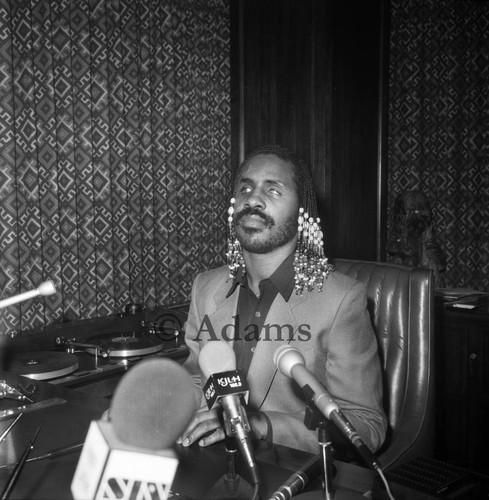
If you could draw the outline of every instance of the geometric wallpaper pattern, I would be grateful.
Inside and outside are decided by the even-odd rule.
[[[462,0],[391,0],[390,41],[388,181],[389,232],[392,232],[392,208],[396,197],[404,191],[416,189],[421,191],[430,199],[436,238],[446,256],[447,264],[445,276],[446,287],[470,287],[489,292],[489,2]]]
[[[199,271],[224,263],[228,198],[230,185],[230,119],[229,0],[43,0],[0,0],[0,299],[33,289],[46,279],[52,279],[57,289],[56,295],[30,300],[0,310],[0,333],[9,335],[59,322],[103,316],[122,311],[126,303],[137,302],[148,308],[188,302],[193,279]]]

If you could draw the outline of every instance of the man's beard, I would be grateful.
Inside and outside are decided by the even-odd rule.
[[[283,246],[292,240],[297,235],[297,216],[291,216],[284,220],[282,224],[276,226],[275,220],[271,216],[264,213],[260,210],[255,208],[246,207],[235,215],[235,228],[239,227],[243,234],[240,234],[237,230],[237,238],[244,250],[252,253],[261,254],[265,254]],[[268,231],[275,227],[275,232],[266,239],[260,241],[253,239],[253,235],[262,232],[260,229],[252,228],[245,228],[239,225],[239,220],[248,215],[255,215],[260,217],[263,221]]]

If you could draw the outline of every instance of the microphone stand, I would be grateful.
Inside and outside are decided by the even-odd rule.
[[[254,490],[251,484],[243,477],[238,473],[236,461],[238,448],[235,436],[228,436],[225,438],[226,458],[226,465],[227,469],[225,474],[216,482],[206,494],[204,500],[248,500],[253,497]]]
[[[333,485],[333,456],[334,450],[332,444],[330,429],[330,422],[322,413],[318,411],[311,398],[308,398],[306,404],[306,410],[304,419],[304,423],[307,428],[311,430],[317,429],[318,433],[318,442],[320,450],[322,473],[324,496],[324,500],[333,500],[334,496]]]

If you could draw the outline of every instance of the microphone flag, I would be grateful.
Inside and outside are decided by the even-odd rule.
[[[239,395],[243,397],[245,404],[247,403],[249,391],[246,380],[243,378],[239,370],[230,370],[228,371],[212,374],[209,377],[203,388],[204,396],[209,409],[210,410],[219,404],[222,398],[229,395]]]
[[[150,450],[129,445],[117,437],[110,422],[100,420],[91,422],[89,429],[71,487],[72,494],[75,500],[96,500],[109,499],[128,500],[139,498],[158,500],[167,500],[170,494],[172,484],[178,465],[178,460],[174,451],[170,449],[160,450]]]

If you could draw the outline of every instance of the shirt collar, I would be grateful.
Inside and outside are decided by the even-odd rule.
[[[268,279],[270,280],[277,290],[282,296],[287,303],[294,288],[294,267],[293,267],[295,252],[292,252],[280,265]],[[230,297],[234,292],[238,285],[247,286],[247,277],[242,267],[240,267],[232,284],[226,296],[226,298]]]

